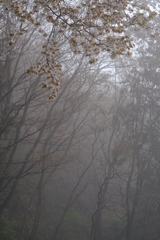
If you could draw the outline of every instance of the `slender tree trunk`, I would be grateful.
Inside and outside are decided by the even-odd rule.
[[[42,197],[43,183],[45,171],[45,163],[43,160],[42,165],[42,166],[40,178],[38,184],[38,189],[37,187],[38,192],[37,193],[38,197],[36,211],[34,223],[29,237],[29,240],[34,240],[36,236],[38,228],[39,228],[39,224],[41,215],[41,211]]]

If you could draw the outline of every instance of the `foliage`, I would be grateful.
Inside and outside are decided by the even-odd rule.
[[[123,229],[125,225],[125,222],[123,218],[120,218],[122,217],[122,214],[120,209],[119,212],[118,210],[116,215],[114,212],[110,211],[105,211],[103,215],[102,222],[103,226],[102,227],[104,235],[105,235],[111,240],[113,239],[114,240],[119,233],[120,233],[121,229]],[[121,215],[121,217],[119,216]]]
[[[8,221],[5,217],[1,217],[0,220],[0,239],[7,240],[18,240],[18,238],[16,236],[15,231],[12,227],[10,221]]]
[[[36,28],[44,39],[42,50],[43,60],[39,61],[35,66],[31,66],[28,70],[28,73],[32,73],[39,74],[46,77],[47,81],[43,84],[43,88],[47,88],[53,90],[49,98],[54,99],[61,86],[59,79],[61,74],[62,66],[56,59],[58,52],[61,52],[61,46],[58,39],[53,40],[53,36],[58,34],[60,38],[67,39],[67,40],[75,54],[80,54],[84,52],[90,63],[94,63],[102,52],[108,52],[113,59],[117,55],[130,55],[134,44],[128,30],[132,26],[139,26],[147,29],[147,25],[153,18],[156,14],[156,12],[151,10],[151,8],[147,5],[134,0],[130,1],[126,0],[116,1],[117,0],[111,1],[106,4],[106,0],[95,0],[89,1],[85,0],[81,1],[75,1],[74,5],[72,1],[58,0],[46,0],[48,1],[40,0],[28,1],[10,0],[7,1],[1,0],[0,4],[3,20],[7,19],[8,13],[18,18],[19,26],[15,32],[9,30],[7,34],[8,44],[5,51],[8,52],[10,48],[15,50],[19,38],[25,34],[30,28],[28,22]],[[45,32],[45,30],[49,25],[49,30]],[[152,35],[155,35],[155,30],[153,30]]]
[[[87,219],[83,216],[73,207],[67,212],[67,214],[63,224],[62,225],[61,230],[57,237],[57,240],[62,240],[62,239],[66,240],[70,239],[71,240],[77,239],[78,240],[87,240],[86,232],[85,228],[89,226],[86,225],[89,225]]]

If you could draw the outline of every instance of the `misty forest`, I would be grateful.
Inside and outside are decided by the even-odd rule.
[[[0,240],[160,240],[160,53],[159,20],[160,0],[154,0],[89,0],[0,0]]]

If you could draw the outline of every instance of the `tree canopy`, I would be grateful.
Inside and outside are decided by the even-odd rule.
[[[31,24],[36,28],[44,39],[42,46],[42,58],[35,66],[31,66],[28,70],[28,73],[34,73],[42,75],[46,77],[46,81],[43,85],[43,88],[48,88],[52,90],[50,97],[50,99],[54,99],[61,86],[59,79],[60,73],[61,75],[62,65],[56,60],[56,55],[59,51],[63,51],[59,43],[58,39],[53,39],[53,35],[57,34],[67,41],[71,47],[74,54],[84,54],[88,59],[89,63],[95,63],[102,52],[106,52],[113,58],[117,55],[131,55],[131,50],[134,46],[134,42],[132,38],[132,34],[129,28],[138,26],[149,30],[148,24],[156,14],[147,4],[139,1],[131,0],[113,0],[109,1],[103,0],[79,0],[81,1],[60,0],[1,0],[0,3],[2,21],[7,20],[7,16],[10,15],[14,18],[19,21],[19,25],[17,29],[10,28],[8,35],[9,40],[7,44],[11,47],[15,47],[18,38],[19,38],[29,29]],[[155,35],[155,29],[152,29],[152,35]]]

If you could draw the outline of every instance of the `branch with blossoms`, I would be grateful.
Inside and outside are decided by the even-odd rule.
[[[65,36],[74,54],[80,54],[84,53],[90,64],[95,63],[100,56],[102,52],[107,52],[113,59],[118,55],[131,55],[131,51],[134,46],[133,37],[127,33],[128,29],[133,26],[138,26],[147,29],[147,24],[158,14],[145,4],[141,4],[137,1],[120,0],[104,1],[106,0],[75,1],[75,3],[63,0],[20,0],[0,0],[0,7],[3,13],[2,14],[10,13],[15,15],[19,20],[20,23],[25,25],[25,31],[27,31],[27,22],[31,23],[34,27],[39,29],[39,31],[44,39],[49,38],[49,33],[44,31],[45,26],[56,27],[58,28],[57,34]],[[44,45],[43,43],[41,53],[43,57],[43,61],[38,62],[35,66],[31,66],[28,70],[29,74],[33,73],[42,75],[46,79],[42,87],[51,90],[52,92],[48,98],[52,99],[56,98],[61,86],[59,79],[61,74],[62,66],[56,59],[56,54],[60,51],[58,41],[45,41]],[[11,33],[10,34],[11,39],[9,43],[10,48],[14,46],[14,40],[15,34]]]

